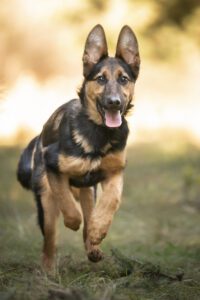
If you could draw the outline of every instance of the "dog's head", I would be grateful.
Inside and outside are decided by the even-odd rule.
[[[140,60],[137,39],[130,27],[124,26],[120,32],[117,44],[115,57],[109,57],[108,52],[106,39],[104,31],[101,25],[97,25],[92,29],[87,38],[83,56],[83,74],[85,79],[80,92],[80,97],[90,119],[100,125],[104,124],[106,126],[112,128],[121,126],[122,118],[131,106],[131,103],[134,91],[134,86],[139,72]]]

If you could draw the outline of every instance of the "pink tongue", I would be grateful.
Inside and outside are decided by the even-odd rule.
[[[118,127],[120,126],[122,122],[121,115],[119,110],[117,111],[111,111],[105,110],[105,123],[107,127]]]

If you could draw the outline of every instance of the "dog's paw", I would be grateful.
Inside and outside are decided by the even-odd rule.
[[[91,226],[88,231],[88,238],[90,242],[92,245],[96,245],[100,244],[102,240],[106,237],[107,231],[106,229],[97,227]]]
[[[104,256],[103,252],[99,249],[95,248],[97,249],[93,249],[87,253],[88,259],[93,262],[98,262],[104,258]]]
[[[75,231],[79,230],[82,220],[82,218],[80,214],[78,214],[72,217],[68,217],[64,219],[64,223],[66,227],[70,228],[71,230]]]
[[[42,268],[46,273],[50,274],[54,273],[55,266],[54,262],[54,258],[52,257],[48,257],[47,255],[43,254],[42,261]]]

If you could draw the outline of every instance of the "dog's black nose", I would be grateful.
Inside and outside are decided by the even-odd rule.
[[[115,97],[109,97],[106,102],[107,102],[107,107],[111,109],[119,109],[121,104],[121,102],[119,98]]]

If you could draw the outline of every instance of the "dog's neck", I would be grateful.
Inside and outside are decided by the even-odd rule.
[[[128,135],[129,131],[127,122],[125,118],[123,116],[123,120],[121,126],[117,128],[109,128],[104,125],[100,125],[96,124],[93,120],[90,120],[88,116],[84,106],[83,105],[77,114],[76,117],[73,121],[72,125],[71,123],[73,129],[78,130],[78,133],[85,138],[88,142],[94,146],[94,151],[99,151],[105,147],[106,147],[106,145],[110,144],[113,150],[123,150],[126,145]]]

